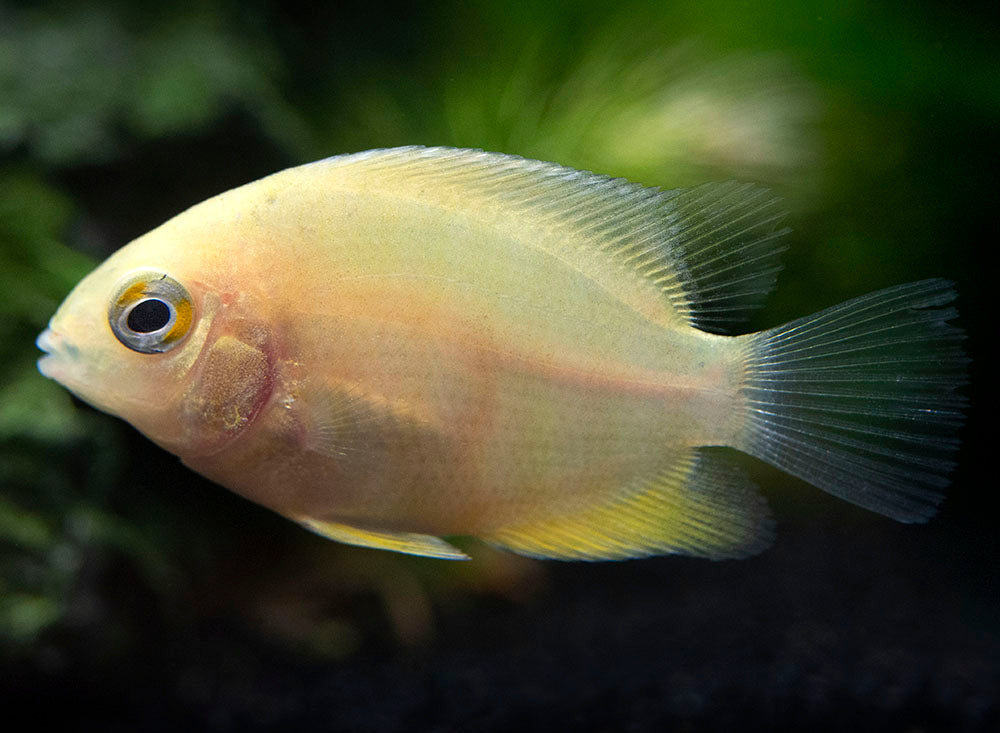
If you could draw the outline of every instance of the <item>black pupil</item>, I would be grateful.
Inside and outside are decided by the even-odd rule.
[[[170,307],[160,299],[148,299],[137,304],[129,313],[127,320],[127,327],[136,333],[148,333],[156,331],[164,327],[170,321]]]

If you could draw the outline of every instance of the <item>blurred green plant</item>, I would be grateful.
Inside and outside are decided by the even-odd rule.
[[[509,67],[502,66],[484,80],[480,69],[470,69],[446,89],[444,102],[448,127],[454,140],[480,145],[485,131],[490,135],[484,146],[534,157],[559,160],[578,168],[607,172],[666,188],[692,185],[709,179],[736,177],[814,191],[824,168],[818,126],[824,112],[818,91],[780,54],[733,52],[721,55],[709,53],[694,42],[636,37],[621,20],[589,42],[574,64],[552,78],[548,41],[538,35]]]
[[[69,5],[43,3],[26,10],[0,12],[0,89],[4,102],[0,109],[0,149],[26,148],[31,157],[46,165],[75,165],[115,158],[128,142],[202,130],[236,106],[252,116],[267,134],[293,151],[307,145],[305,127],[278,92],[276,80],[282,73],[281,61],[264,35],[234,35],[223,3],[205,3],[178,13],[150,9],[139,13],[127,4],[84,3]]]
[[[59,243],[72,216],[73,206],[69,199],[26,171],[4,171],[0,176],[0,269],[6,277],[0,294],[0,514],[0,642],[22,646],[35,640],[47,627],[65,618],[82,566],[96,547],[113,547],[143,558],[148,569],[157,564],[157,552],[143,541],[139,530],[101,508],[101,500],[120,472],[114,428],[93,414],[76,409],[69,394],[37,373],[31,342],[67,291],[94,266],[92,260]]]
[[[79,555],[63,533],[62,523],[67,514],[67,504],[73,500],[73,477],[64,463],[47,459],[46,454],[83,442],[88,434],[83,419],[73,408],[69,396],[38,378],[29,350],[24,347],[68,289],[93,265],[88,259],[57,243],[71,215],[71,203],[31,174],[7,172],[0,175],[0,267],[6,278],[0,297],[0,485],[0,639],[21,643],[30,642],[45,628],[61,618],[79,565]]]

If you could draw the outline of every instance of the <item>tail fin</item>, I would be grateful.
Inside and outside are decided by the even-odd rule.
[[[954,436],[962,421],[963,398],[954,391],[965,382],[966,359],[960,346],[962,332],[945,322],[957,316],[950,304],[956,295],[950,282],[934,279],[902,285],[867,295],[773,329],[744,336],[745,379],[742,391],[749,412],[737,447],[841,498],[903,522],[927,521],[939,505],[958,442]]]

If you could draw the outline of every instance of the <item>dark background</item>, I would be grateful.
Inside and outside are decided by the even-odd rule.
[[[821,2],[597,2],[362,4],[281,2],[0,2],[0,699],[6,715],[88,729],[341,730],[731,730],[735,729],[992,730],[1000,726],[1000,604],[992,418],[995,402],[987,351],[994,336],[997,137],[1000,109],[997,24],[989,4]],[[33,340],[72,285],[108,253],[193,203],[281,168],[342,152],[413,143],[479,147],[550,160],[667,187],[735,177],[767,183],[786,198],[792,232],[777,291],[751,326],[762,329],[878,288],[928,276],[955,279],[971,365],[968,419],[948,500],[927,526],[903,526],[865,512],[748,459],[745,466],[766,493],[779,523],[777,544],[758,558],[718,563],[675,557],[607,564],[536,563],[465,541],[474,562],[453,564],[334,545],[201,480],[125,425],[81,405],[35,372]]]

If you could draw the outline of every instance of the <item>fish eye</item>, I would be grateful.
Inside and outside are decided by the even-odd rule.
[[[118,283],[112,300],[108,316],[110,327],[117,338],[123,345],[137,352],[153,354],[166,352],[178,345],[190,330],[193,320],[193,305],[187,290],[178,282],[164,273],[154,272],[141,272],[131,274]]]
[[[151,298],[140,301],[131,308],[126,319],[127,326],[136,333],[148,333],[160,330],[168,324],[174,315],[171,307],[168,303],[156,298]]]

